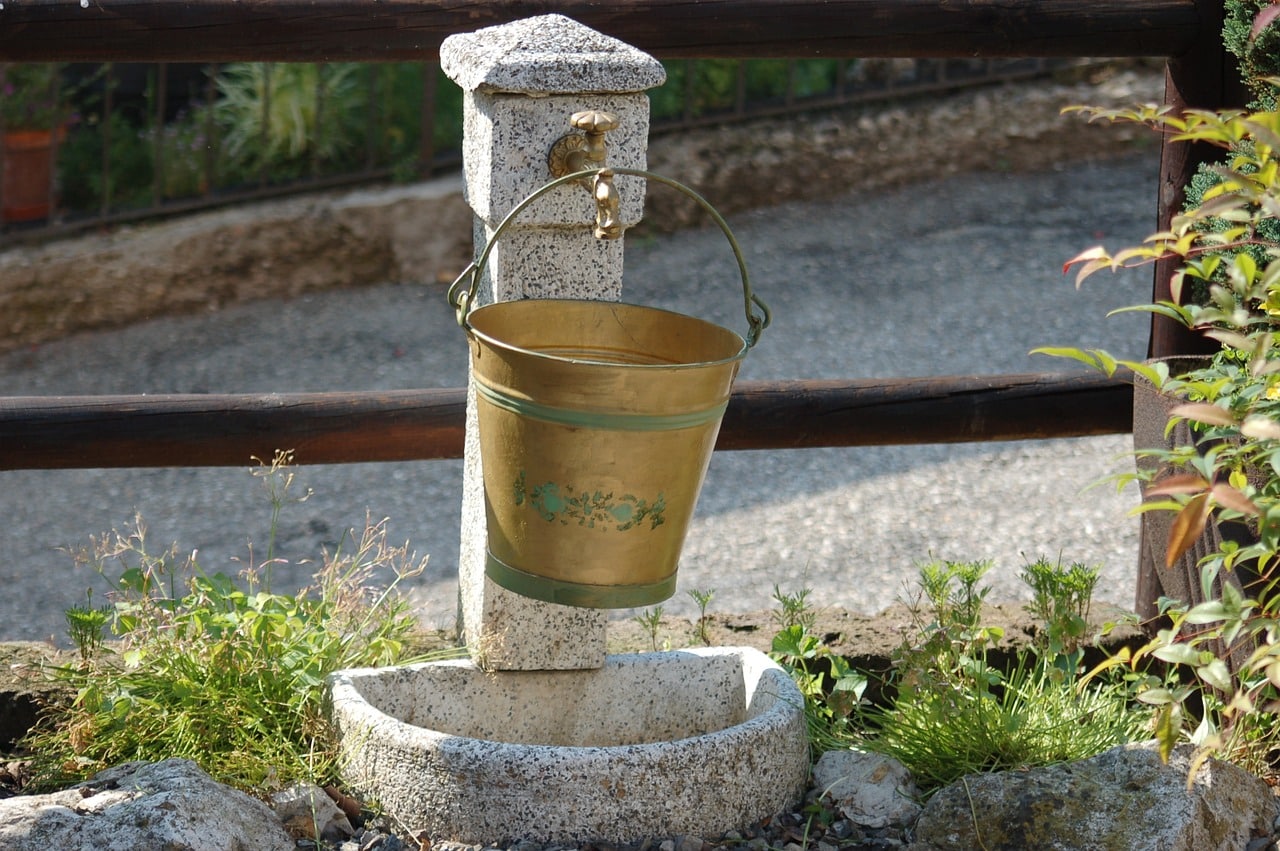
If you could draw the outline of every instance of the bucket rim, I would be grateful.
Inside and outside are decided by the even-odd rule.
[[[474,308],[471,315],[475,316],[489,309],[522,305],[566,303],[577,305],[598,305],[602,307],[621,307],[633,310],[669,315],[710,327],[730,336],[740,344],[735,354],[720,359],[689,362],[645,363],[621,362],[581,356],[568,356],[519,345],[496,338],[479,330],[470,321],[466,328],[467,335],[482,341],[496,349],[537,357],[560,363],[643,370],[688,370],[727,365],[744,360],[751,347],[744,337],[732,329],[711,321],[674,310],[622,301],[601,301],[565,298],[521,299],[496,302]]]

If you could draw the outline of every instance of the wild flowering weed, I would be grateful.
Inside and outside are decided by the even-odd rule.
[[[90,567],[111,584],[110,609],[84,607],[71,617],[81,662],[51,672],[76,690],[71,704],[51,712],[24,743],[35,758],[36,787],[58,786],[127,760],[193,759],[218,780],[253,792],[299,779],[326,781],[333,777],[336,747],[323,710],[324,678],[338,669],[406,662],[407,643],[418,625],[399,593],[400,584],[420,574],[426,561],[388,542],[385,522],[367,521],[364,529],[323,554],[310,586],[292,595],[272,591],[270,577],[275,561],[270,542],[266,560],[249,566],[239,577],[203,571],[193,554],[179,559],[175,546],[157,554],[148,549],[145,526],[139,517],[132,530],[95,540],[85,557]],[[293,478],[283,453],[263,473],[273,502],[272,533]],[[109,626],[109,641],[101,643],[93,631],[94,622]],[[390,580],[380,588],[375,583],[389,574]]]

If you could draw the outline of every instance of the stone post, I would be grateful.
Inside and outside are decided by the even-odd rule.
[[[474,212],[477,253],[516,204],[551,180],[546,159],[555,141],[571,131],[569,116],[588,109],[612,113],[620,125],[608,134],[608,166],[644,169],[650,118],[646,90],[664,82],[666,72],[653,57],[559,15],[546,15],[447,38],[440,49],[442,68],[464,91],[464,165],[466,197]],[[477,663],[490,670],[563,670],[601,667],[605,656],[605,613],[545,603],[506,591],[485,576],[486,524],[473,387],[468,400],[459,576],[461,633]],[[489,257],[480,302],[550,297],[617,301],[621,293],[623,241],[594,238],[595,204],[588,189],[572,184],[558,187],[525,210],[520,219],[505,230]],[[641,220],[645,187],[643,179],[621,175],[615,180],[621,199],[620,219],[624,228]]]

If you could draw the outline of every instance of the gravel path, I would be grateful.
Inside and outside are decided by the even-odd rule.
[[[1027,354],[1037,345],[1104,346],[1125,357],[1142,355],[1146,324],[1136,315],[1104,319],[1107,311],[1148,297],[1148,275],[1097,279],[1078,292],[1061,272],[1062,260],[1103,238],[1112,244],[1139,239],[1152,229],[1156,165],[1153,151],[1135,158],[1024,174],[971,174],[889,193],[778,207],[731,217],[758,291],[774,309],[775,321],[743,368],[743,379],[823,378],[1064,371],[1069,364]],[[672,615],[697,612],[685,590],[711,588],[719,612],[768,608],[775,583],[788,591],[811,587],[814,602],[871,613],[895,601],[920,559],[995,559],[994,598],[1020,598],[1016,576],[1025,552],[1105,564],[1101,598],[1131,605],[1137,546],[1132,494],[1085,487],[1126,464],[1127,435],[1098,438],[994,444],[719,453],[714,458],[680,569],[681,591],[665,607]],[[468,353],[438,285],[382,287],[240,306],[207,316],[163,319],[115,332],[86,334],[0,358],[0,394],[322,391],[461,386]],[[55,548],[76,545],[141,513],[157,548],[176,540],[182,550],[197,549],[205,569],[235,569],[249,542],[264,543],[270,511],[259,481],[240,469],[177,469],[0,472],[0,588],[0,640],[60,636],[63,607],[79,600],[96,579]],[[461,461],[301,468],[297,480],[315,495],[282,515],[279,540],[286,558],[311,558],[369,513],[390,518],[391,536],[431,555],[429,570],[413,591],[433,626],[453,622]],[[735,270],[718,229],[631,241],[626,249],[630,298],[706,315],[739,328]],[[279,570],[280,581],[302,582],[308,567]]]

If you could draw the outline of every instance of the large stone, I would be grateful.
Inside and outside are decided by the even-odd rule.
[[[0,847],[8,851],[240,851],[290,851],[295,845],[278,818],[265,803],[217,783],[190,760],[172,759],[157,763],[129,763],[106,770],[83,784],[56,793],[0,799]]]
[[[922,810],[917,802],[919,791],[905,766],[898,760],[880,755],[849,750],[824,752],[813,768],[813,787],[820,796],[830,799],[842,817],[860,826],[875,829],[913,824]]]
[[[1123,849],[1127,851],[1241,851],[1256,837],[1270,836],[1278,805],[1267,784],[1233,764],[1211,759],[1198,769],[1188,788],[1189,769],[1194,752],[1188,745],[1176,749],[1167,765],[1160,761],[1154,742],[1119,746],[1090,759],[1051,767],[970,776],[939,791],[929,800],[916,826],[914,851],[970,851],[976,847],[994,851],[1081,851],[1097,849]]]

